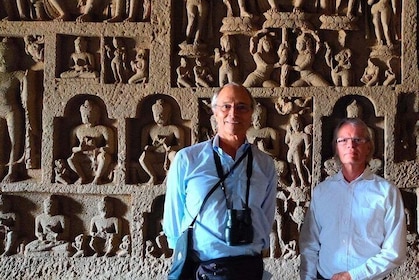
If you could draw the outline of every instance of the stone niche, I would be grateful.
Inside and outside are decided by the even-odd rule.
[[[165,279],[173,257],[161,228],[166,183],[165,178],[171,159],[178,149],[211,138],[215,132],[210,105],[211,96],[221,85],[233,81],[247,85],[258,102],[248,140],[273,157],[278,175],[277,206],[269,253],[265,257],[265,279],[297,279],[299,267],[298,236],[305,212],[309,204],[312,190],[318,182],[335,173],[337,168],[331,143],[333,130],[340,119],[346,116],[359,116],[367,123],[374,135],[375,153],[370,164],[376,173],[394,182],[402,192],[408,226],[408,261],[390,274],[389,279],[413,279],[418,273],[419,137],[418,52],[417,25],[418,5],[416,1],[394,1],[396,9],[386,8],[392,15],[390,21],[379,20],[380,4],[386,0],[364,1],[358,6],[348,7],[345,0],[336,8],[331,1],[245,1],[246,7],[240,10],[237,1],[200,1],[204,9],[199,14],[195,1],[114,0],[110,1],[0,1],[0,62],[5,61],[6,66],[0,73],[0,196],[2,203],[0,217],[7,222],[0,224],[0,279]],[[164,126],[155,125],[157,112],[162,112]],[[197,16],[187,19],[188,10]]]

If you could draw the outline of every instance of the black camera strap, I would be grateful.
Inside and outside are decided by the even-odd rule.
[[[247,179],[246,200],[245,208],[248,208],[249,195],[250,191],[250,181],[252,174],[252,169],[253,157],[251,149],[251,146],[249,145],[248,149],[247,149],[235,164],[230,170],[225,177],[227,177],[231,172],[241,161],[247,153],[248,158],[246,171]],[[216,165],[217,171],[219,178],[223,178],[224,174],[219,155],[214,151],[213,150],[214,160]],[[220,184],[226,199],[227,209],[231,209],[229,201],[228,201],[226,192],[224,182]]]
[[[251,146],[249,145],[247,149],[234,164],[230,170],[225,174],[220,175],[220,172],[219,175],[220,179],[219,180],[211,189],[207,194],[204,199],[198,212],[194,218],[188,228],[192,228],[199,214],[202,210],[208,199],[212,194],[219,186],[223,184],[224,181],[230,174],[239,164],[244,158],[247,154],[248,156],[249,154],[247,171],[248,181],[247,197],[246,199],[248,200],[249,193],[250,179],[252,171],[252,158]],[[221,170],[223,173],[222,169],[220,159],[217,153],[213,150],[214,158],[216,163],[217,169],[217,173],[218,171],[218,166],[220,166]],[[250,176],[249,173],[249,164],[250,166]],[[218,164],[217,162],[218,159]]]

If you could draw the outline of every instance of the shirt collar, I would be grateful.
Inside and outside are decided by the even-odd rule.
[[[220,148],[219,141],[220,143],[220,138],[218,134],[217,133],[213,139],[212,144],[213,148],[217,153],[221,155],[221,154],[225,152]],[[242,145],[241,145],[237,151],[236,155],[240,155],[246,151],[248,146],[250,146],[250,144],[246,138],[245,141]]]
[[[364,172],[358,177],[354,180],[352,182],[363,180],[372,180],[374,174],[369,167],[368,165],[364,170]],[[341,180],[346,181],[343,175],[342,170],[341,170],[336,174],[335,179],[337,180]]]

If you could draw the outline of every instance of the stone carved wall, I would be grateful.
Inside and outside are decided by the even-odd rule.
[[[164,176],[174,151],[165,152],[164,145],[169,138],[182,147],[210,138],[216,129],[211,121],[210,98],[219,85],[231,80],[247,84],[259,103],[261,113],[249,134],[249,140],[274,157],[278,173],[277,213],[271,236],[271,251],[265,259],[266,275],[276,279],[296,279],[298,272],[298,231],[313,188],[319,181],[337,171],[330,144],[334,125],[344,116],[357,115],[364,119],[373,132],[376,149],[372,166],[377,173],[393,181],[403,191],[409,232],[409,260],[392,274],[389,279],[404,279],[417,274],[418,246],[419,146],[419,100],[417,87],[419,72],[416,22],[418,7],[415,1],[374,1],[371,6],[361,0],[361,7],[332,7],[322,0],[317,8],[309,1],[247,1],[241,10],[236,1],[201,1],[207,4],[199,30],[199,22],[188,22],[186,5],[195,1],[85,1],[81,7],[75,1],[66,1],[65,7],[54,6],[53,1],[19,1],[2,1],[0,8],[0,37],[4,42],[0,47],[3,56],[13,49],[12,61],[0,70],[1,91],[0,154],[2,241],[0,263],[0,278],[81,279],[101,278],[144,279],[164,279],[172,259],[160,226],[165,189]],[[377,3],[390,4],[387,8],[396,15],[387,23],[390,33],[375,31],[374,18],[379,12]],[[156,163],[156,180],[152,180],[142,160],[146,145],[154,147],[162,160]],[[171,107],[169,123],[158,127],[152,113],[154,104],[167,104]],[[46,222],[60,224],[43,239],[35,226],[41,215]],[[95,237],[97,224],[116,236],[108,240],[108,247]],[[45,217],[45,203],[52,196],[59,206]],[[11,122],[5,116],[11,102],[15,113]],[[112,211],[108,211],[105,201],[110,201]]]

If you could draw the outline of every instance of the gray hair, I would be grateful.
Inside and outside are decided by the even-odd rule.
[[[248,89],[242,85],[234,82],[231,82],[226,84],[222,87],[215,93],[214,94],[211,100],[211,107],[214,108],[217,104],[217,99],[220,92],[226,87],[231,86],[240,88],[244,90],[249,97],[251,101],[251,106],[252,110],[254,109],[256,105],[256,101]]]

